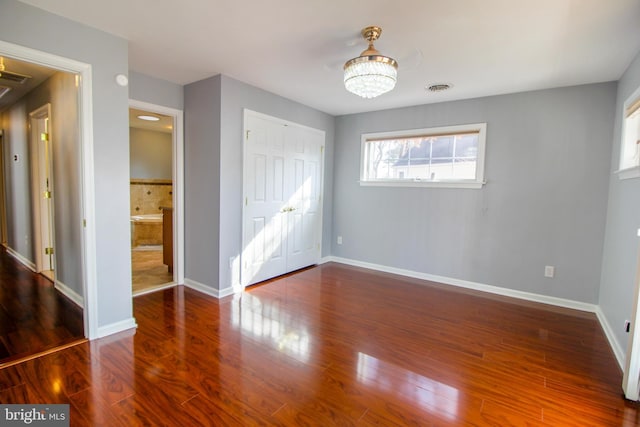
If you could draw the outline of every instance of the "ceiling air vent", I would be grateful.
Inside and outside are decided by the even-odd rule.
[[[9,87],[0,85],[0,99],[12,89]]]
[[[453,86],[452,85],[445,83],[436,83],[438,84],[427,85],[426,89],[431,92],[441,92],[449,89]]]
[[[0,71],[0,80],[4,80],[22,84],[29,79],[33,77],[30,76],[6,71]]]

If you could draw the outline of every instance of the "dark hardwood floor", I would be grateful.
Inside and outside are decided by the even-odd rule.
[[[72,342],[83,338],[83,314],[81,309],[57,291],[51,282],[41,275],[33,273],[8,254],[5,248],[0,247],[0,367],[4,364]]]
[[[639,426],[639,405],[623,400],[621,389],[622,375],[595,315],[467,291],[329,262],[252,288],[242,294],[218,300],[180,286],[133,299],[138,329],[75,346],[52,354],[0,370],[0,403],[70,403],[72,426],[299,425],[540,426]]]

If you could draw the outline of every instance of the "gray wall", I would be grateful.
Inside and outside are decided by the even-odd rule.
[[[185,86],[185,167],[187,192],[185,196],[185,228],[186,277],[216,290],[225,290],[233,285],[229,260],[240,256],[242,239],[243,120],[244,108],[326,131],[323,230],[323,255],[331,253],[327,242],[331,235],[332,199],[332,171],[334,120],[332,116],[222,75],[219,75]]]
[[[184,106],[184,90],[183,86],[143,74],[130,70],[128,75],[129,79],[129,97],[134,100],[146,102],[179,110],[183,110]]]
[[[35,258],[33,250],[33,226],[31,213],[32,209],[30,181],[29,144],[28,124],[27,119],[29,112],[26,101],[22,101],[15,104],[1,114],[4,133],[3,139],[5,176],[7,227],[7,246],[28,260],[33,262]],[[18,160],[13,160],[16,155]]]
[[[161,179],[172,180],[172,134],[144,129],[130,128],[130,175],[132,179]]]
[[[331,254],[330,248],[332,224],[333,161],[335,118],[327,114],[223,75],[221,79],[222,99],[220,153],[220,264],[219,289],[224,289],[232,286],[229,260],[240,256],[242,240],[243,144],[242,136],[243,126],[243,109],[245,108],[282,119],[325,131],[325,155],[323,213],[323,243],[322,256]]]
[[[220,216],[220,96],[221,87],[219,75],[186,86],[184,91],[185,123],[185,272],[185,280],[189,279],[214,289],[218,289],[218,274]]]
[[[90,189],[96,196],[95,206],[96,224],[98,326],[105,326],[130,320],[132,316],[130,253],[128,249],[130,238],[129,209],[129,195],[128,90],[117,85],[113,76],[128,72],[128,46],[126,40],[88,27],[14,0],[1,0],[0,5],[0,40],[47,52],[90,64],[92,69],[94,173],[94,188]],[[81,223],[72,225],[81,230]]]
[[[616,86],[614,82],[427,105],[338,117],[336,127],[336,147],[334,162],[336,184],[334,191],[333,255],[413,271],[590,303],[597,303],[607,198],[611,137]],[[360,167],[360,137],[362,133],[473,123],[487,122],[486,184],[481,190],[418,188],[361,187],[358,183]],[[556,266],[556,278],[544,279],[544,265]],[[337,235],[343,236],[343,245],[335,244]]]
[[[640,85],[640,53],[618,82],[616,103],[615,126],[613,134],[613,148],[611,157],[608,206],[600,291],[600,308],[615,334],[615,338],[623,351],[626,349],[628,336],[624,331],[624,320],[630,320],[634,295],[636,270],[638,263],[638,242],[637,231],[640,227],[640,179],[621,180],[612,172],[619,169],[619,162],[623,113],[622,108],[625,101]]]

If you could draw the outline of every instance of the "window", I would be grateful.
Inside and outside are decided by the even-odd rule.
[[[361,185],[472,188],[481,188],[484,182],[484,161],[486,130],[486,123],[392,132],[362,134],[361,170]]]
[[[623,107],[623,119],[620,163],[619,178],[623,179],[640,177],[640,87],[627,100]]]

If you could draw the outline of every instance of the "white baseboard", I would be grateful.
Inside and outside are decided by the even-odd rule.
[[[56,279],[55,285],[55,289],[56,289],[73,302],[79,307],[84,309],[84,298],[75,291],[59,280]]]
[[[325,262],[331,261],[335,262],[404,276],[475,290],[541,303],[595,313],[597,309],[597,305],[572,300],[515,290],[475,282],[424,273],[370,263],[338,257],[327,257]]]
[[[486,292],[520,299],[530,301],[595,313],[605,334],[605,335],[621,369],[624,370],[624,366],[626,355],[625,351],[617,340],[610,325],[601,309],[598,305],[521,291],[514,290],[473,282],[401,269],[344,258],[339,257],[329,256],[321,259],[320,264],[330,262],[334,262],[381,271],[424,280]]]
[[[8,246],[5,246],[6,249],[9,255],[13,257],[19,262],[29,269],[34,272],[36,272],[36,268],[35,263],[29,260],[19,253],[15,251],[15,250]]]
[[[97,336],[96,338],[100,338],[104,337],[124,331],[131,329],[138,328],[135,320],[133,317],[125,320],[100,327],[98,327]]]
[[[621,369],[624,371],[624,368],[626,356],[626,352],[616,338],[612,328],[608,321],[606,317],[598,305],[596,312],[599,321],[612,349]]]
[[[218,299],[234,294],[235,292],[233,287],[230,287],[220,290],[212,288],[201,283],[187,278],[186,277],[183,284],[187,287]]]

